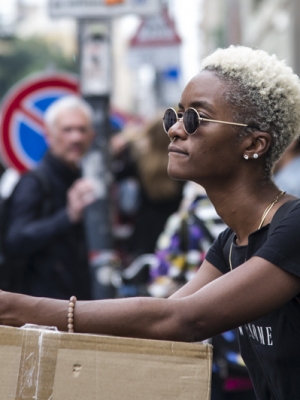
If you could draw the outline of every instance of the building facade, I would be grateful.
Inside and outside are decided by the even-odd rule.
[[[216,48],[227,46],[231,44],[235,45],[240,44],[262,49],[272,54],[276,54],[279,58],[287,61],[288,65],[292,66],[296,73],[300,74],[300,46],[299,42],[300,28],[300,2],[297,0],[204,0],[203,15],[201,27],[203,31],[205,47],[204,56],[208,54]]]

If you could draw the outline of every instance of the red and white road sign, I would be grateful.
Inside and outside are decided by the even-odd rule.
[[[43,119],[47,107],[54,101],[63,96],[79,93],[79,86],[77,76],[69,73],[56,72],[54,73],[46,73],[33,75],[17,83],[8,93],[3,100],[0,111],[1,116],[0,125],[0,153],[3,164],[13,168],[20,172],[23,172],[32,168],[41,160],[47,148],[47,144],[45,139]]]
[[[143,18],[135,34],[130,42],[130,46],[134,48],[137,47],[162,47],[177,46],[181,44],[181,40],[175,28],[173,20],[171,20],[166,10],[154,16]]]
[[[167,10],[163,10],[160,14],[151,17],[143,18],[139,27],[130,42],[129,62],[133,68],[142,64],[149,64],[154,66],[158,70],[164,70],[175,67],[179,69],[180,61],[180,49],[181,40],[175,28],[174,22],[168,15]]]

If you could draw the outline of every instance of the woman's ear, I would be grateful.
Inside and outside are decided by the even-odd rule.
[[[245,141],[246,147],[244,151],[244,157],[247,159],[258,158],[264,155],[268,150],[271,144],[272,140],[271,134],[267,132],[257,131],[253,131],[248,137],[247,135],[247,140]]]

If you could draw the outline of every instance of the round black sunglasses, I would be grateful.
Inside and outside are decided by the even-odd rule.
[[[195,133],[199,126],[202,121],[204,121],[224,124],[247,127],[249,125],[238,123],[221,121],[219,120],[214,120],[200,117],[199,112],[195,109],[191,107],[182,112],[177,113],[174,108],[168,108],[165,112],[163,118],[163,125],[164,129],[167,134],[172,126],[178,122],[183,120],[183,124],[185,132],[190,135]]]

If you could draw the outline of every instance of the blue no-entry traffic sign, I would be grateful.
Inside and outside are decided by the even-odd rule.
[[[0,152],[2,161],[7,167],[11,167],[21,172],[34,168],[42,158],[47,148],[47,144],[45,139],[43,117],[48,106],[54,101],[63,96],[79,93],[79,86],[77,76],[69,73],[56,72],[50,73],[37,74],[23,80],[14,86],[4,98],[1,109],[0,134]]]

